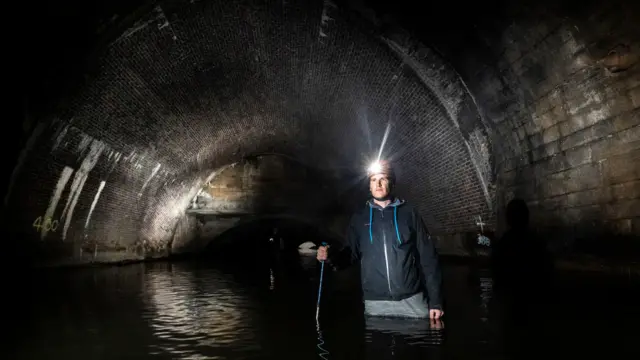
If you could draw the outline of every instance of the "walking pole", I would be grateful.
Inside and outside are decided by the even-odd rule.
[[[321,267],[319,285],[317,303],[316,320],[317,322],[319,318],[320,304],[322,289],[324,266],[325,260],[321,261]],[[322,242],[321,246],[326,246],[327,244],[326,242]]]
[[[317,304],[316,317],[316,328],[318,335],[318,341],[317,348],[320,350],[319,357],[324,360],[328,360],[327,356],[329,355],[329,352],[323,348],[324,342],[321,329],[320,330],[319,316],[320,304],[322,289],[324,266],[325,261],[323,260],[321,263],[321,267],[319,284]],[[326,246],[327,244],[326,242],[322,242],[321,246]]]

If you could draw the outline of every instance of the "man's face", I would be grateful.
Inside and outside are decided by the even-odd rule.
[[[370,190],[373,197],[379,200],[385,198],[389,195],[390,191],[390,183],[389,179],[386,175],[382,174],[376,174],[370,177]]]

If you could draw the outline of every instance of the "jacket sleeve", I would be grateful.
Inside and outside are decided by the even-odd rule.
[[[328,261],[331,266],[338,270],[345,268],[359,261],[360,257],[359,240],[359,236],[355,226],[355,214],[350,221],[346,231],[346,241],[342,248],[333,250],[330,247],[329,252]]]
[[[442,310],[443,305],[442,292],[442,277],[438,254],[428,230],[418,212],[414,208],[413,213],[413,222],[416,235],[417,248],[420,258],[420,263],[422,267],[423,276],[427,293],[428,303],[430,309],[438,309]]]

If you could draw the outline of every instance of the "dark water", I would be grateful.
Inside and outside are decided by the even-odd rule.
[[[6,310],[4,326],[10,359],[276,359],[280,358],[319,359],[322,352],[318,347],[318,332],[315,316],[319,267],[312,258],[305,270],[271,264],[191,262],[139,264],[119,267],[50,272],[31,277],[30,283],[23,282],[21,293],[10,296],[18,304]],[[640,342],[640,315],[637,291],[627,279],[597,279],[572,275],[558,278],[555,290],[540,295],[539,305],[508,306],[494,293],[492,278],[482,268],[466,265],[445,264],[446,316],[443,322],[383,320],[365,321],[357,294],[357,272],[326,273],[320,319],[320,328],[327,359],[418,359],[514,359],[562,356],[597,358],[610,355],[638,358]]]

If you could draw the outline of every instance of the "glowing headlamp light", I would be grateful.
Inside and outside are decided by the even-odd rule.
[[[382,170],[382,166],[380,162],[379,161],[375,161],[369,166],[368,171],[369,174],[373,174],[378,173]]]

